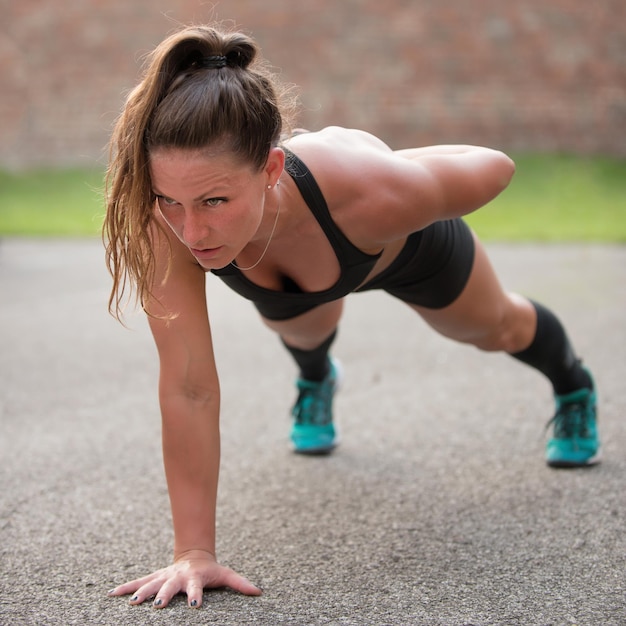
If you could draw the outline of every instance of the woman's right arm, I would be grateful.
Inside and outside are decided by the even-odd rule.
[[[187,593],[189,606],[201,606],[203,588],[228,586],[245,594],[258,595],[260,590],[235,572],[218,564],[215,555],[215,514],[220,454],[219,419],[220,402],[219,385],[214,357],[206,303],[204,270],[198,265],[185,247],[172,235],[154,234],[157,263],[152,299],[146,305],[150,326],[158,352],[160,364],[159,397],[162,420],[163,454],[174,528],[174,564],[143,578],[125,584],[112,591],[110,595],[134,594],[130,602],[136,605],[155,595],[155,607],[165,607],[178,592]],[[168,241],[172,248],[171,268],[167,273]]]

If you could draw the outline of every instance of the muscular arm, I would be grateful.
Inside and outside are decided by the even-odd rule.
[[[382,197],[387,200],[390,216],[379,232],[382,236],[392,240],[423,228],[436,221],[461,217],[478,209],[491,201],[507,187],[515,170],[514,162],[502,152],[487,148],[471,146],[435,146],[431,147],[399,151],[380,161],[378,176]]]
[[[159,396],[162,419],[163,454],[175,534],[174,564],[111,590],[110,595],[134,594],[130,603],[138,604],[155,595],[155,606],[162,608],[179,592],[187,593],[190,606],[201,606],[203,588],[228,586],[245,594],[258,595],[260,590],[234,571],[217,563],[215,551],[215,523],[220,454],[219,416],[220,404],[219,384],[214,359],[205,295],[205,273],[194,261],[187,250],[173,236],[169,236],[173,254],[171,270],[167,275],[168,238],[155,234],[155,252],[158,260],[152,300],[146,304],[150,325],[159,355],[160,365]]]
[[[318,180],[336,221],[352,241],[364,249],[374,249],[400,239],[437,221],[464,216],[485,205],[503,191],[509,183],[515,169],[513,161],[502,152],[484,147],[463,145],[441,145],[393,151],[386,144],[365,132],[332,127],[321,132],[297,137],[293,143]]]
[[[479,208],[494,198],[507,187],[515,171],[515,164],[507,155],[500,151],[484,147],[467,145],[440,145],[395,151],[394,154],[409,160],[425,169],[439,189],[441,206],[445,217],[459,217]]]
[[[220,448],[219,425],[220,395],[205,299],[205,274],[201,268],[186,258],[186,252],[175,248],[171,274],[165,285],[154,291],[160,305],[154,304],[149,312],[156,315],[163,314],[160,304],[175,318],[167,320],[150,317],[150,325],[159,354],[160,364],[159,394],[162,422],[163,455],[174,524],[176,559],[192,550],[203,550],[215,556],[215,507],[219,468]]]

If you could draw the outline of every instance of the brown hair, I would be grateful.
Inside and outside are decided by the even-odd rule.
[[[129,96],[114,129],[110,145],[111,155],[107,178],[107,209],[103,229],[107,266],[114,279],[108,310],[120,320],[124,293],[135,291],[136,300],[144,304],[150,294],[156,265],[150,225],[160,228],[153,216],[155,198],[152,191],[149,170],[149,151],[159,148],[200,149],[217,144],[259,169],[266,163],[270,149],[279,143],[286,119],[285,113],[294,104],[286,97],[288,93],[258,58],[258,48],[254,40],[242,33],[221,31],[209,26],[186,27],[167,38],[148,56],[142,79]]]

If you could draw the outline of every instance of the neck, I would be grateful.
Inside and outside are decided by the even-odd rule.
[[[280,185],[279,182],[276,186],[278,195],[276,212],[272,227],[262,252],[257,261],[248,267],[243,267],[236,264],[235,260],[231,261],[231,265],[240,270],[241,271],[248,271],[258,266],[266,255],[276,230],[280,213],[281,205],[281,198]]]

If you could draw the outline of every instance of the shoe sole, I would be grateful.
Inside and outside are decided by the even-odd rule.
[[[292,445],[291,448],[292,452],[302,455],[311,456],[324,456],[329,454],[337,447],[338,443],[336,440],[331,446],[319,447],[320,448],[299,449]]]
[[[562,460],[562,461],[557,460],[553,461],[546,461],[547,465],[552,468],[563,469],[579,468],[590,467],[599,464],[601,461],[601,453],[599,449],[595,455],[591,457],[587,460],[579,463],[575,462]]]

